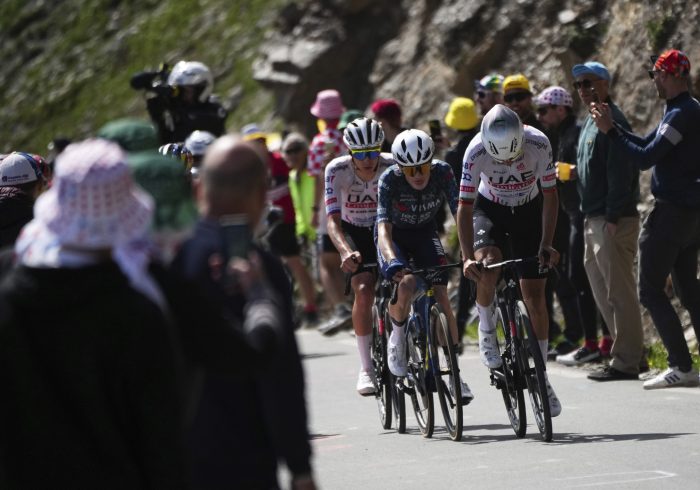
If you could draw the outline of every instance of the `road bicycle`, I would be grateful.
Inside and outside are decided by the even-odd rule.
[[[419,428],[423,436],[428,438],[433,435],[435,420],[435,409],[433,401],[433,392],[437,392],[446,428],[452,440],[459,441],[462,436],[463,428],[461,383],[456,348],[457,339],[452,338],[445,313],[434,297],[433,280],[444,270],[452,268],[461,268],[461,263],[455,263],[406,272],[418,276],[418,287],[412,303],[406,326],[407,358],[407,375],[404,382],[399,385],[399,397],[409,394]]]
[[[537,257],[507,260],[493,264],[480,266],[485,269],[493,269],[502,268],[501,278],[496,289],[496,303],[494,315],[496,320],[497,342],[503,363],[500,368],[490,370],[491,383],[501,391],[511,425],[518,439],[524,437],[527,429],[524,390],[527,389],[535,421],[543,440],[548,442],[552,440],[552,424],[546,380],[545,367],[540,348],[532,326],[527,308],[523,300],[519,280],[519,268],[524,265],[539,262]]]

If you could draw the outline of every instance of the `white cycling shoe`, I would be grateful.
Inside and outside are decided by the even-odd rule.
[[[490,369],[495,369],[502,366],[502,359],[500,355],[496,339],[496,333],[495,331],[488,333],[478,329],[479,343],[479,353],[481,362]]]
[[[551,417],[557,417],[562,412],[562,407],[560,402],[549,381],[546,381],[548,400],[549,398],[550,412]]]
[[[356,388],[358,393],[363,396],[367,396],[375,393],[375,385],[373,381],[373,376],[369,373],[361,369],[359,373]]]
[[[406,347],[405,342],[400,342],[400,345],[395,345],[390,341],[388,344],[388,365],[391,372],[394,376],[401,377],[405,377],[407,374],[407,370]]]

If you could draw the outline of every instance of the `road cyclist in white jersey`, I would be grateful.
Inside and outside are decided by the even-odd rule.
[[[511,253],[507,235],[512,246],[512,258],[539,257],[539,266],[553,266],[558,262],[559,254],[552,246],[558,207],[555,170],[550,143],[542,132],[532,127],[523,125],[516,113],[499,103],[487,113],[482,121],[481,132],[475,136],[466,150],[463,162],[457,222],[465,276],[476,282],[477,289],[476,304],[479,315],[479,348],[481,361],[490,369],[500,368],[502,362],[496,342],[494,307],[495,289],[500,271],[481,269],[479,263],[498,263]],[[535,264],[531,267],[524,266],[520,272],[520,285],[545,364],[547,359],[549,323],[544,294],[547,275]],[[552,417],[561,413],[561,405],[548,380],[548,394]]]
[[[337,157],[329,163],[325,170],[325,205],[328,218],[327,230],[330,238],[341,256],[341,268],[344,272],[353,274],[351,284],[354,294],[354,302],[352,310],[352,321],[361,363],[356,390],[362,395],[374,394],[373,371],[370,349],[372,326],[372,306],[374,302],[375,284],[377,277],[375,271],[363,269],[362,264],[376,264],[376,248],[372,237],[377,213],[377,191],[379,178],[383,171],[393,164],[390,153],[379,153],[384,137],[384,132],[376,120],[362,117],[351,121],[343,132],[343,140],[349,151],[348,155]]]

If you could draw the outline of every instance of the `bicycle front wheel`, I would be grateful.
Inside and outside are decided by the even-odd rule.
[[[428,377],[432,375],[426,367],[426,344],[425,339],[420,336],[416,330],[416,325],[412,322],[408,322],[406,338],[407,342],[408,364],[408,374],[407,379],[409,383],[410,395],[414,411],[419,428],[423,436],[427,438],[432,436],[434,429],[434,408],[431,381]]]
[[[380,420],[383,429],[390,429],[392,421],[392,388],[391,379],[387,363],[387,351],[386,334],[378,306],[375,304],[372,308],[372,334],[370,346],[375,382],[375,397],[377,402]]]
[[[551,415],[546,383],[545,367],[540,348],[531,323],[527,309],[523,301],[517,301],[515,313],[515,321],[522,341],[519,355],[522,371],[524,375],[535,420],[543,440],[547,442],[551,441],[553,436]]]
[[[445,314],[440,306],[436,304],[430,308],[430,364],[435,381],[445,425],[451,439],[457,441],[461,440],[463,429],[463,411],[460,374],[455,347],[455,339],[452,338]]]
[[[501,307],[496,307],[497,340],[503,363],[501,370],[502,377],[499,376],[499,387],[501,391],[511,425],[517,437],[522,439],[526,432],[526,413],[523,390],[524,383],[514,355],[517,351],[510,332],[510,326],[507,321],[507,316],[503,314]]]

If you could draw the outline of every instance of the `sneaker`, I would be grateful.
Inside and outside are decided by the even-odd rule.
[[[657,376],[644,382],[643,387],[647,390],[671,387],[679,387],[683,386],[688,387],[695,387],[700,386],[700,381],[697,370],[693,369],[686,373],[681,371],[676,367],[669,367],[668,369]]]
[[[586,378],[597,381],[607,381],[630,380],[638,380],[639,377],[637,373],[629,373],[623,372],[611,366],[607,366],[597,370],[590,373]]]
[[[563,355],[559,355],[556,357],[556,361],[567,366],[577,366],[589,362],[599,361],[601,355],[599,350],[591,350],[584,346],[577,350]]]
[[[557,417],[562,412],[562,407],[560,402],[549,381],[546,381],[548,400],[549,398],[550,412],[551,417]]]
[[[568,340],[564,340],[557,345],[551,347],[548,351],[548,360],[556,360],[557,356],[561,355],[565,355],[570,353],[578,349],[578,345]]]
[[[405,342],[402,342],[398,345],[394,345],[390,340],[388,347],[388,365],[391,372],[394,376],[401,377],[405,377],[407,374],[407,364],[405,348]]]
[[[356,388],[358,393],[363,396],[371,395],[375,393],[375,386],[372,375],[366,371],[360,370],[359,372],[357,384]]]
[[[461,391],[461,403],[463,406],[468,404],[475,398],[471,391],[467,384],[462,380],[460,375]],[[454,401],[455,395],[453,391],[452,375],[449,375],[449,391],[451,396]]]
[[[502,363],[496,340],[495,331],[491,333],[486,333],[479,329],[478,328],[479,344],[479,353],[481,362],[490,369],[495,369],[501,367]]]
[[[320,333],[326,336],[330,336],[335,334],[344,329],[352,326],[352,320],[351,316],[343,317],[339,317],[338,315],[334,315],[324,323],[321,324],[317,329]]]

